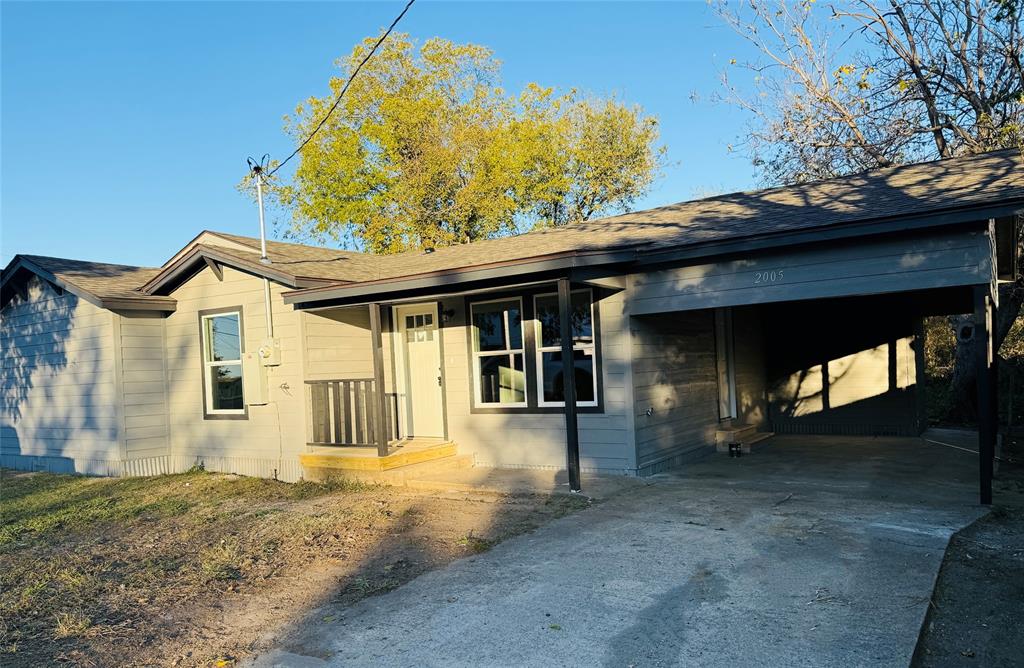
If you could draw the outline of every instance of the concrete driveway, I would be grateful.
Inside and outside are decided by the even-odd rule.
[[[639,487],[529,534],[504,542],[491,551],[428,574],[388,594],[372,598],[344,611],[318,612],[312,625],[299,620],[278,649],[256,660],[258,666],[384,665],[389,666],[746,666],[906,666],[910,661],[949,536],[984,513],[976,499],[976,459],[970,454],[913,439],[825,437],[777,437],[755,454],[736,460],[720,454],[687,468],[683,474],[656,476],[651,485]],[[320,624],[325,615],[337,615],[335,621]]]

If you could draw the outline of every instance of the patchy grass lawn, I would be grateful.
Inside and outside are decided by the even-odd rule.
[[[201,472],[147,478],[109,479],[2,471],[0,489],[0,663],[6,668],[57,664],[90,665],[228,665],[268,644],[276,633],[325,602],[350,603],[397,586],[432,568],[488,549],[497,542],[585,506],[586,500],[564,496],[508,497],[444,496],[342,482],[288,484],[267,480]]]

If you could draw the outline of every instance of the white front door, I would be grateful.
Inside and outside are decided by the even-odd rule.
[[[400,393],[404,400],[404,435],[408,437],[444,437],[440,343],[436,302],[394,307],[400,354]]]

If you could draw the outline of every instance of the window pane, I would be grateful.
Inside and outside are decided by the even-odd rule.
[[[508,356],[504,355],[484,356],[480,358],[480,403],[526,403],[525,388],[524,362],[522,353]]]
[[[521,314],[518,301],[507,301],[472,305],[473,322],[475,335],[474,344],[474,350],[483,351],[495,351],[522,348]],[[505,333],[505,317],[507,313],[508,320],[510,340],[506,340]]]
[[[590,292],[579,292],[571,295],[572,318],[572,333],[573,339],[575,344],[588,344],[593,342],[593,328],[590,298]]]
[[[543,402],[564,402],[564,389],[562,369],[562,357],[560,352],[542,352]],[[577,402],[591,402],[595,401],[594,388],[594,365],[593,356],[586,351],[575,349],[574,354]]]
[[[556,295],[537,296],[536,303],[536,317],[539,323],[541,332],[541,347],[560,346],[560,327],[558,311],[558,299]]]
[[[559,312],[557,295],[545,295],[537,298],[536,303],[536,315],[541,331],[541,347],[552,347],[559,346],[561,341]],[[571,294],[572,336],[575,344],[589,344],[593,342],[593,327],[589,292],[576,292]]]
[[[207,361],[241,360],[241,352],[239,332],[239,321],[237,312],[232,314],[220,315],[206,318],[206,329],[205,333]]]
[[[213,375],[212,382],[212,401],[214,410],[236,410],[245,408],[243,402],[241,365],[222,365],[212,367],[211,371]]]

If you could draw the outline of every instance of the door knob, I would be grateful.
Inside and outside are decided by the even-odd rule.
[[[441,386],[442,386],[442,376],[440,375],[437,376],[438,385]]]

